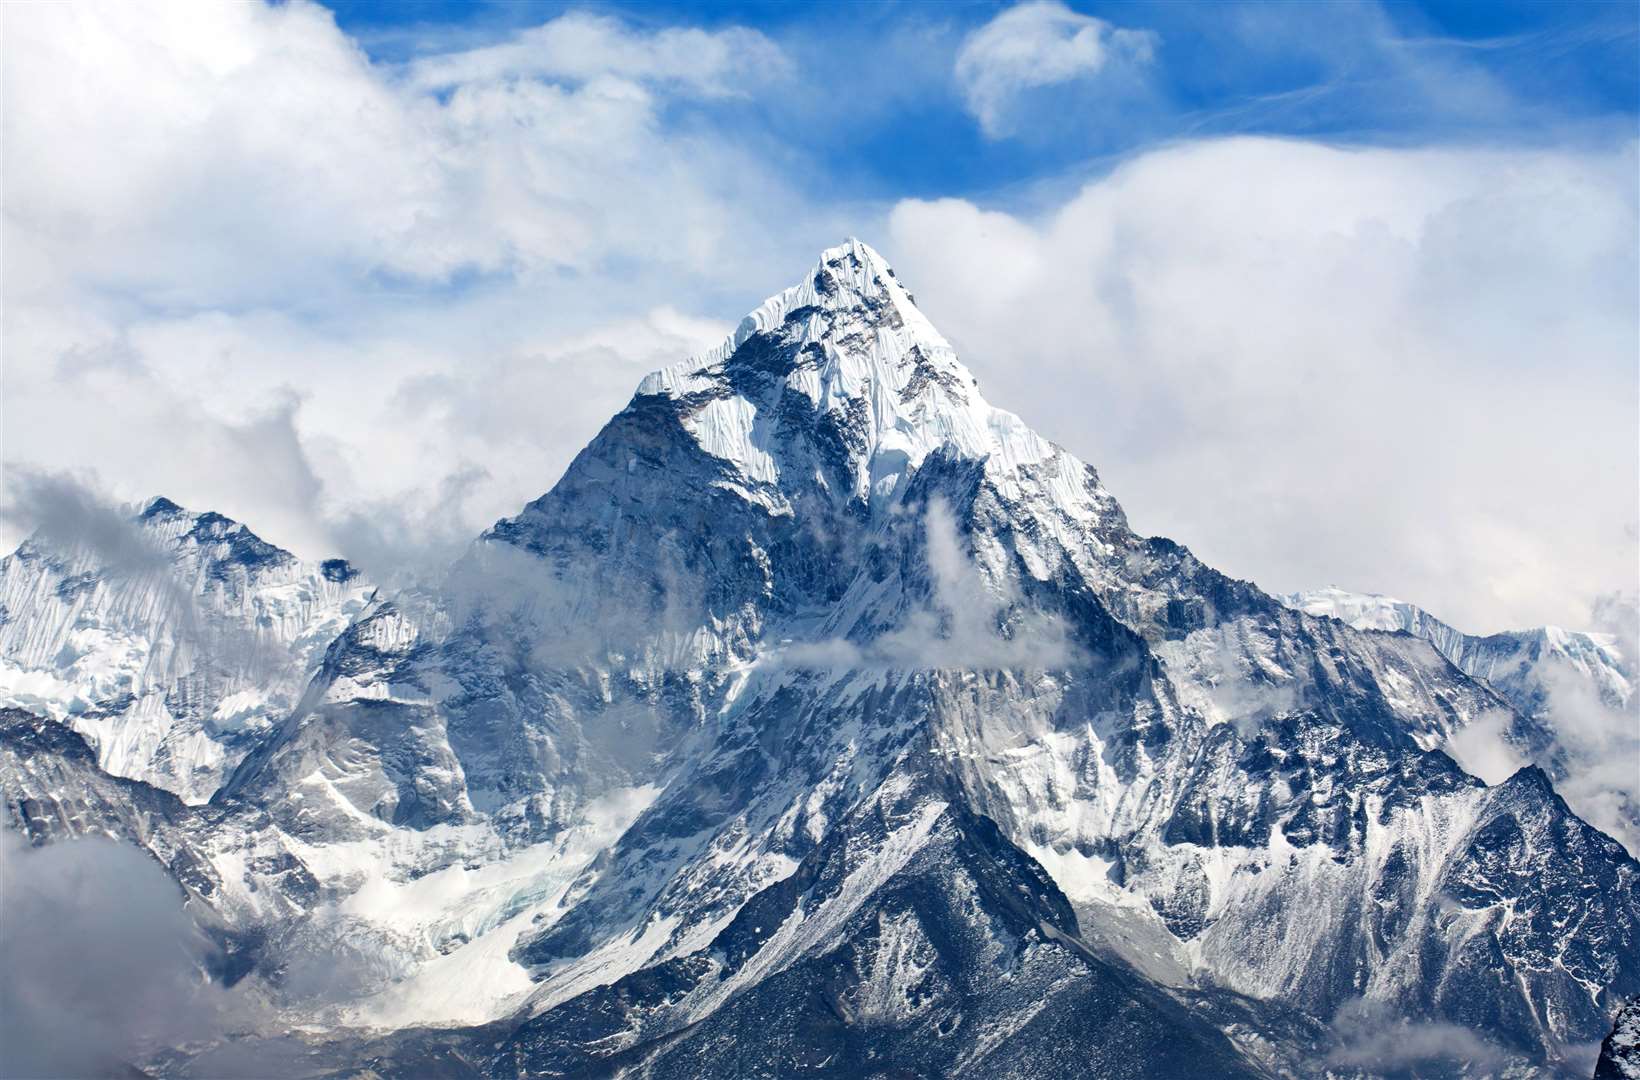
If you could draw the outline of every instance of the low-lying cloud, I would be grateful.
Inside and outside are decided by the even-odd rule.
[[[1469,1076],[1493,1075],[1493,1071],[1507,1062],[1507,1054],[1473,1030],[1447,1023],[1417,1023],[1396,1015],[1387,1005],[1362,999],[1347,1004],[1338,1011],[1331,1025],[1332,1046],[1323,1064],[1364,1071],[1375,1077],[1413,1078],[1427,1074],[1429,1067],[1445,1067],[1442,1071],[1461,1066]]]
[[[185,911],[180,889],[150,857],[133,847],[101,839],[66,841],[35,849],[10,829],[0,829],[0,878],[4,883],[4,911],[0,924],[0,1062],[0,1074],[9,1077],[62,1077],[118,1074],[155,1048],[175,1045],[216,1032],[225,1018],[223,998],[204,975],[209,943]]]

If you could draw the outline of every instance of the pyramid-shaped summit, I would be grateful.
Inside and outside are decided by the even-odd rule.
[[[953,348],[923,314],[886,260],[867,244],[852,238],[826,251],[804,281],[766,300],[716,349],[644,378],[637,394],[666,396],[688,403],[684,424],[708,453],[735,466],[751,485],[777,485],[781,482],[778,442],[791,431],[790,419],[828,424],[849,460],[833,462],[849,477],[848,496],[882,499],[932,452],[942,447],[971,460],[994,458],[1002,465],[1033,465],[1059,458],[1068,482],[1080,487],[1084,467],[1035,434],[1017,416],[989,405]]]

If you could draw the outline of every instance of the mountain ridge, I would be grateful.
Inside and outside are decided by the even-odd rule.
[[[1491,687],[1536,729],[1523,737],[1496,739],[1485,724],[1444,744],[1471,772],[1497,774],[1523,761],[1539,761],[1549,770],[1579,813],[1624,842],[1631,853],[1640,852],[1640,775],[1622,765],[1640,761],[1640,700],[1635,697],[1636,661],[1616,634],[1569,631],[1553,625],[1484,635],[1466,634],[1410,603],[1374,594],[1357,594],[1332,587],[1280,596],[1283,603],[1313,615],[1336,618],[1358,628],[1407,633],[1428,641],[1460,670]]]
[[[113,773],[154,782],[193,803],[205,802],[264,730],[295,706],[312,672],[311,661],[361,608],[373,589],[342,559],[308,563],[260,538],[246,526],[212,511],[194,513],[161,496],[147,501],[138,512],[105,511],[90,542],[59,543],[37,534],[0,562],[0,700],[66,719],[91,741],[104,768]]]

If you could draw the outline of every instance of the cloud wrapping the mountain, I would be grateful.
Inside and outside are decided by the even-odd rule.
[[[792,646],[777,658],[779,663],[793,667],[841,672],[864,670],[1015,670],[1038,671],[1064,667],[1077,661],[1078,651],[1064,623],[1056,617],[1029,613],[1022,619],[1012,618],[1012,595],[997,592],[993,582],[1008,582],[1006,574],[985,575],[965,549],[953,513],[944,499],[931,498],[923,514],[924,558],[932,590],[928,605],[910,610],[897,626],[861,645],[841,638]]]
[[[1500,709],[1480,716],[1453,734],[1442,747],[1465,771],[1491,785],[1501,783],[1528,762],[1505,737],[1515,724],[1514,717],[1508,711]]]
[[[83,547],[114,577],[161,570],[169,566],[169,557],[134,523],[131,508],[118,505],[97,491],[93,484],[70,475],[23,467],[10,470],[0,508],[0,519],[26,526],[47,546],[61,552]]]
[[[1640,858],[1640,835],[1630,823],[1640,805],[1640,695],[1631,698],[1626,708],[1617,708],[1602,700],[1595,687],[1573,670],[1549,668],[1542,673],[1548,692],[1546,718],[1567,758],[1567,776],[1555,786],[1580,817],[1623,842],[1630,851]]]

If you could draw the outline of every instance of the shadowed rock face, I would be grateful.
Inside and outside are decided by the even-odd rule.
[[[521,1026],[491,1064],[491,1074],[571,1076],[636,1067],[653,1076],[824,1074],[828,1075],[1062,1076],[1089,1070],[1100,1076],[1260,1075],[1220,1031],[1122,966],[1098,958],[1081,945],[1072,907],[1038,865],[1006,841],[994,825],[931,793],[890,783],[850,816],[785,879],[754,896],[708,946],[588,992]]]
[[[485,534],[439,586],[375,599],[329,641],[299,702],[256,741],[210,805],[120,833],[161,853],[186,842],[215,884],[192,899],[219,924],[267,943],[251,974],[291,1019],[317,1011],[278,973],[343,939],[371,959],[350,1001],[317,1014],[326,1025],[403,1029],[367,1043],[336,1035],[313,1060],[402,1074],[462,1068],[476,1075],[637,1075],[1312,1076],[1330,1055],[1340,1014],[1470,1029],[1521,1075],[1563,1075],[1563,1048],[1602,1037],[1613,1001],[1640,990],[1640,864],[1577,818],[1535,768],[1489,789],[1430,746],[1505,702],[1415,637],[1369,633],[1294,610],[1205,566],[1178,543],[1135,535],[1094,471],[991,405],[876,252],[853,241],[826,253],[804,283],[766,302],[717,352],[649,377],[549,493]],[[9,791],[54,768],[30,805],[92,804],[114,821],[123,795],[85,757],[48,749],[21,727],[0,730]]]

